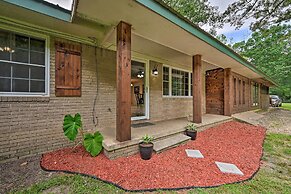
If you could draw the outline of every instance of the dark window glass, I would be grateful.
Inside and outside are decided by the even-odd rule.
[[[24,78],[28,79],[29,77],[29,66],[25,65],[23,65],[13,64],[12,66],[13,78]]]
[[[11,65],[8,63],[6,63],[0,62],[0,77],[11,77]]]
[[[12,55],[12,61],[18,62],[27,63],[29,62],[28,57],[28,50],[19,49],[15,49],[15,51]]]
[[[43,40],[39,40],[32,38],[30,40],[30,50],[33,51],[43,52],[44,54],[45,50],[45,41]]]
[[[169,68],[167,67],[163,67],[163,95],[169,95]]]
[[[43,81],[31,81],[30,90],[30,92],[38,92],[40,93],[45,91],[45,82]]]
[[[189,93],[188,92],[189,85],[188,84],[188,72],[180,71],[181,70],[172,69],[172,95],[175,96],[188,96]]]
[[[10,60],[10,54],[9,49],[11,48],[10,45],[10,38],[9,33],[4,31],[0,31],[0,60]]]
[[[45,40],[41,40],[33,38],[23,35],[16,34],[0,30],[0,92],[37,92],[41,93],[45,92],[45,51]],[[12,78],[12,84],[10,83]],[[26,64],[19,64],[24,63]]]
[[[19,35],[15,35],[15,47],[19,49],[21,49],[28,50],[29,48],[29,38],[24,36]]]
[[[11,89],[11,84],[10,80],[12,79],[0,78],[0,92],[11,92],[10,87]]]
[[[234,96],[234,105],[236,105],[237,100],[236,97],[237,99],[236,95],[237,97],[236,92],[237,94],[236,90],[237,86],[236,87],[237,82],[236,84],[236,78],[233,79],[234,87],[234,92],[233,90]]]
[[[239,80],[238,83],[239,97],[239,104],[241,104],[241,80]]]
[[[14,79],[13,78],[12,85],[12,91],[15,92],[29,92],[29,82],[28,80]]]
[[[32,64],[45,65],[45,53],[41,53],[32,51],[30,53],[30,63]]]
[[[44,80],[45,78],[45,68],[43,67],[36,67],[32,66],[30,67],[31,73],[31,79],[39,79]]]

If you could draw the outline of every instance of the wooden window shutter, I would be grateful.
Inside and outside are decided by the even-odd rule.
[[[65,43],[57,42],[56,45],[55,68],[55,95],[61,97],[74,97],[81,96],[81,46],[79,45]]]

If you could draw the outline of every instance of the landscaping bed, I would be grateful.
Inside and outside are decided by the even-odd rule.
[[[239,182],[249,179],[256,173],[260,166],[260,161],[262,154],[262,146],[265,133],[264,128],[237,122],[229,122],[211,128],[199,133],[197,140],[188,142],[188,143],[164,152],[160,154],[154,154],[152,158],[147,161],[141,160],[138,154],[128,157],[124,157],[113,160],[109,160],[102,154],[94,158],[89,155],[82,147],[79,147],[73,152],[71,148],[62,149],[44,155],[41,161],[41,165],[44,169],[54,171],[66,171],[76,173],[84,174],[112,183],[117,186],[126,190],[135,190],[176,189],[198,187],[211,187],[229,183]],[[243,176],[231,174],[221,173],[215,164],[215,161],[230,163],[235,164],[244,174]],[[204,157],[199,159],[186,157],[185,149],[195,149],[200,150]]]

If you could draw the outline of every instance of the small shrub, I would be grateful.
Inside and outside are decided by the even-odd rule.
[[[192,131],[196,131],[197,127],[194,123],[188,123],[186,127],[184,128],[187,130]]]
[[[101,152],[102,148],[102,144],[103,138],[102,134],[98,131],[97,130],[94,134],[88,133],[84,134],[84,131],[82,125],[82,121],[81,116],[78,112],[74,117],[69,114],[65,115],[63,124],[63,128],[65,136],[71,141],[75,141],[76,138],[78,134],[79,131],[82,136],[82,140],[77,145],[81,143],[82,143],[87,152],[88,152],[94,157],[98,155]]]
[[[142,138],[142,143],[143,143],[147,144],[152,143],[153,139],[154,139],[153,136],[150,136],[146,134],[146,136],[145,134]]]

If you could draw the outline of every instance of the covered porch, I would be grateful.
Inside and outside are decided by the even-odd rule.
[[[131,129],[131,140],[122,142],[116,140],[116,131],[115,127],[102,128],[100,131],[103,134],[104,138],[103,144],[104,148],[104,153],[108,158],[113,159],[122,156],[126,156],[134,154],[138,152],[138,144],[143,136],[147,134],[154,137],[154,142],[174,135],[184,133],[185,129],[184,127],[188,124],[191,119],[185,117],[181,118],[159,121],[153,122],[146,120],[136,122],[132,122]],[[197,130],[201,131],[205,129],[225,122],[231,121],[232,117],[222,115],[208,114],[204,114],[202,117],[202,122],[197,125]]]
[[[105,2],[95,2],[96,6],[91,6],[86,0],[78,3],[73,16],[74,19],[90,20],[106,27],[102,32],[104,36],[98,37],[100,47],[116,51],[116,126],[112,129],[107,129],[102,131],[105,137],[105,149],[111,151],[115,146],[124,145],[128,146],[127,142],[135,143],[143,134],[147,133],[150,135],[159,136],[162,131],[167,129],[167,125],[173,126],[174,130],[179,130],[183,129],[187,122],[193,122],[200,126],[204,126],[208,116],[202,114],[207,112],[207,105],[205,95],[205,77],[206,71],[218,69],[227,69],[227,72],[243,72],[244,75],[254,79],[259,76],[249,68],[242,65],[238,59],[236,54],[229,51],[227,47],[199,28],[189,23],[179,16],[163,7],[157,1],[150,1],[154,6],[152,7],[142,1],[128,1],[126,0],[118,2],[110,0]],[[140,115],[140,111],[145,112],[143,119],[158,121],[155,125],[137,128],[132,127],[132,112],[133,108],[132,103],[132,90],[135,95],[135,88],[132,89],[133,81],[132,77],[133,63],[133,58],[138,58],[144,60],[145,74],[145,79],[139,88],[144,91],[141,94],[147,98],[141,100],[146,105],[139,109],[136,115]],[[187,79],[182,74],[186,72],[188,83],[188,91],[187,95],[180,95],[180,90],[172,91],[175,84],[172,80],[174,77],[169,76],[170,80],[168,84],[170,95],[165,96],[164,87],[163,72],[168,65],[169,75],[176,74],[177,82],[180,78]],[[228,91],[219,91],[225,98],[221,100],[221,109],[225,115],[231,116],[231,89]],[[189,115],[190,113],[193,117],[182,120],[173,118]],[[230,81],[231,77],[223,74],[222,80]],[[180,99],[187,99],[187,103],[179,104]],[[169,115],[169,112],[177,112],[176,115]],[[153,70],[157,70],[157,76],[153,75]],[[181,115],[181,110],[185,110],[189,111]],[[170,16],[161,14],[166,11]],[[103,15],[104,11],[112,14]],[[214,115],[219,119],[222,115]],[[161,9],[155,9],[157,5]],[[170,116],[171,122],[167,120]],[[144,72],[143,68],[140,72]],[[139,99],[136,104],[139,104]]]

